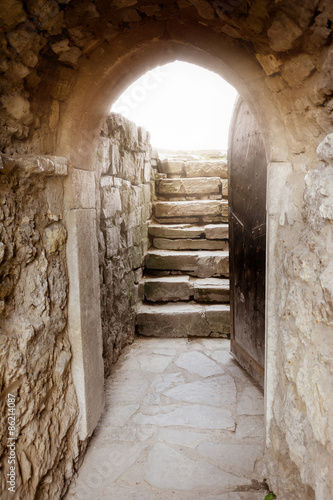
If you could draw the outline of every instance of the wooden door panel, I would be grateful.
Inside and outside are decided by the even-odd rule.
[[[231,323],[231,352],[243,367],[262,385],[264,381],[265,343],[265,265],[266,243],[266,179],[267,165],[266,154],[262,135],[253,115],[246,103],[240,98],[235,109],[229,143],[229,189],[230,261]]]

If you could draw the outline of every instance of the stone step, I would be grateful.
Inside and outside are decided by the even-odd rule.
[[[137,318],[137,333],[141,335],[167,338],[172,337],[227,337],[230,332],[230,306],[221,304],[215,305],[204,305],[186,302],[187,303],[169,303],[161,305],[153,305],[141,304],[138,309]]]
[[[157,249],[182,250],[223,250],[225,251],[229,249],[228,241],[223,240],[201,239],[175,239],[157,238],[153,238],[153,246]]]
[[[186,301],[193,300],[197,302],[207,302],[228,303],[230,299],[229,294],[229,280],[216,278],[208,278],[204,279],[198,278],[191,278],[188,276],[169,276],[167,277],[148,277],[143,279],[139,285],[139,293],[140,299],[152,302]]]
[[[154,210],[154,214],[156,218],[167,217],[202,216],[219,217],[228,213],[228,205],[227,201],[221,200],[199,200],[195,201],[180,201],[156,202],[153,204]]]
[[[157,194],[162,195],[178,196],[181,195],[199,195],[222,194],[222,180],[218,177],[199,177],[197,178],[164,179],[157,182]]]
[[[190,275],[205,278],[217,276],[229,276],[229,253],[226,251],[195,251],[153,250],[149,250],[145,257],[145,266],[147,269],[167,271],[181,271]]]
[[[229,238],[229,226],[226,224],[213,224],[202,226],[196,226],[189,224],[149,224],[148,229],[149,235],[157,238],[180,239],[189,239],[202,238],[218,240],[219,239],[224,240]]]
[[[177,159],[166,159],[161,161],[159,167],[159,171],[169,176],[194,177],[217,177],[227,179],[228,177],[228,165],[226,160],[199,160],[185,161]]]
[[[228,178],[228,163],[224,160],[208,160],[202,161],[192,161],[186,162],[184,166],[185,172],[186,177],[218,177],[226,179]]]

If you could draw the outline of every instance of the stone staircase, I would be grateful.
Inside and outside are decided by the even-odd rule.
[[[140,304],[137,315],[137,333],[141,335],[163,337],[228,337],[230,330],[228,224],[228,197],[227,163],[218,159],[200,160],[191,156],[179,157],[175,156],[160,161],[155,176],[155,201],[153,205],[153,220],[149,226],[149,236],[151,244],[145,259],[144,275],[139,287]]]

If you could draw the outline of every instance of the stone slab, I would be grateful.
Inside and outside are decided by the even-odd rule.
[[[186,177],[218,177],[226,179],[228,178],[228,165],[226,161],[212,160],[208,160],[206,161],[193,161],[185,163],[185,169]]]
[[[160,195],[174,195],[213,194],[217,194],[221,193],[221,187],[222,185],[220,177],[203,177],[201,178],[191,178],[169,179],[159,181],[157,190]]]
[[[176,239],[158,238],[154,238],[153,243],[154,247],[158,249],[183,250],[225,250],[225,251],[229,249],[228,242],[221,240],[191,239]]]
[[[225,251],[183,251],[161,250],[151,250],[147,252],[145,259],[145,265],[147,269],[164,270],[173,270],[184,271],[193,276],[204,278],[216,276],[229,276],[229,254]]]
[[[171,160],[166,159],[166,160],[161,161],[159,167],[159,171],[162,173],[174,175],[180,175],[184,174],[184,167],[185,163],[183,161]]]
[[[164,395],[170,398],[180,401],[191,403],[203,404],[220,407],[233,411],[235,409],[236,399],[236,387],[233,379],[230,375],[226,374],[215,377],[210,377],[204,380],[199,380],[192,382],[178,385],[164,392]],[[221,368],[217,366],[216,371]],[[224,390],[220,390],[222,386]]]
[[[210,377],[214,375],[218,375],[224,373],[224,370],[216,363],[209,358],[205,354],[195,351],[182,353],[175,362],[176,365],[202,377]]]
[[[154,424],[160,427],[179,426],[204,429],[213,429],[235,431],[235,420],[231,411],[211,406],[192,404],[187,406],[182,406],[175,408],[171,405],[170,409],[166,406],[161,406],[158,408],[159,412],[155,414],[151,415],[140,412],[133,417],[134,423],[145,425]]]
[[[144,296],[146,300],[154,302],[163,301],[175,301],[190,300],[191,292],[191,288],[188,276],[173,276],[171,277],[165,277],[150,279],[146,279],[143,284],[144,290]]]
[[[200,302],[214,302],[225,303],[229,302],[230,298],[230,289],[228,280],[219,279],[215,279],[211,278],[213,279],[198,280],[193,283],[194,294],[194,300]]]
[[[137,316],[137,331],[140,335],[158,337],[193,337],[224,336],[230,332],[230,310],[229,306],[221,305],[206,305],[206,306],[190,303],[177,302],[158,305],[149,305],[143,304],[139,306]]]
[[[206,225],[204,229],[205,233],[205,237],[208,239],[228,239],[229,237],[229,225],[227,224],[209,224],[211,225]]]
[[[149,235],[160,238],[173,238],[177,239],[186,238],[201,238],[204,234],[204,228],[201,226],[193,226],[189,224],[179,224],[169,225],[153,224],[149,224],[148,229]]]
[[[175,225],[184,224],[198,224],[200,221],[200,217],[185,217],[187,216],[181,217],[158,217],[154,216],[155,221],[159,223],[160,224],[177,224]]]
[[[246,444],[220,444],[209,442],[204,442],[198,446],[198,451],[201,456],[211,461],[216,465],[226,471],[232,473],[237,469],[237,474],[242,475],[242,473],[254,472],[255,462],[263,452],[262,447],[258,445]]]
[[[196,216],[206,215],[211,216],[219,216],[223,215],[223,209],[225,209],[225,204],[218,200],[199,200],[195,201],[187,201],[165,202],[157,202],[153,204],[154,208],[154,213],[156,217],[173,217]]]
[[[199,487],[203,488],[208,484],[213,488],[229,488],[246,484],[250,484],[250,480],[239,478],[231,474],[225,472],[216,467],[209,464],[204,461],[195,461],[187,457],[183,454],[161,443],[157,443],[149,453],[147,465],[144,472],[144,479],[152,486],[160,489],[179,490],[188,491]]]

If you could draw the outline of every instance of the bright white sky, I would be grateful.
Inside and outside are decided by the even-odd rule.
[[[134,82],[119,98],[110,110],[122,114],[150,132],[152,145],[157,148],[168,149],[195,150],[200,149],[227,149],[228,130],[234,104],[237,94],[236,90],[219,76],[212,72],[192,64],[178,61],[151,70]]]

